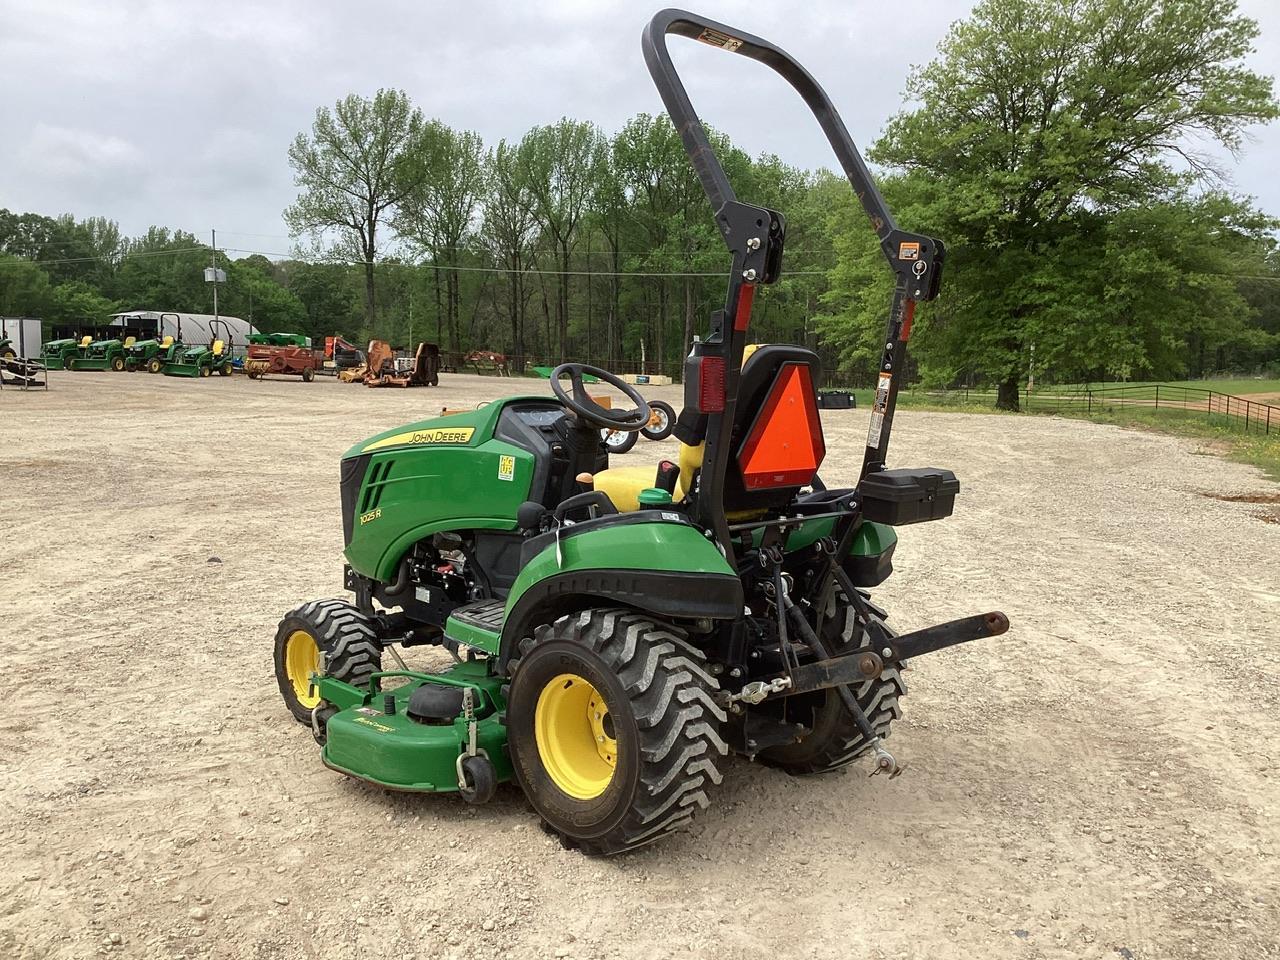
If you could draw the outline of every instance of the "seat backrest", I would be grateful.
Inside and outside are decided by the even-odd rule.
[[[136,337],[132,336],[128,336],[125,340],[123,346],[127,349],[133,346],[136,341]]]
[[[161,343],[161,347],[166,349],[172,346],[175,338],[171,335],[166,335]]]
[[[87,348],[93,341],[91,336],[87,335],[81,338],[80,345],[81,348]]]
[[[724,510],[729,513],[781,507],[788,503],[810,479],[805,464],[812,461],[813,473],[820,465],[825,448],[817,402],[817,388],[821,371],[820,360],[813,351],[792,345],[759,345],[743,363],[724,490]],[[797,461],[790,466],[801,468],[768,473],[767,485],[761,486],[761,464],[770,468],[770,444],[776,445],[779,432],[789,437],[783,459]],[[773,407],[767,409],[776,383],[779,387]],[[770,430],[766,423],[779,417]]]
[[[212,352],[215,356],[219,356],[223,353],[224,347],[224,342],[219,339],[213,342],[212,347]]]

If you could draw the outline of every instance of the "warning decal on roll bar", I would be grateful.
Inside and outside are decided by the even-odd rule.
[[[867,443],[867,447],[877,450],[880,446],[884,415],[887,408],[888,398],[892,377],[888,372],[882,372],[879,377],[876,395],[874,401],[870,421]]]
[[[731,52],[737,51],[742,45],[743,41],[707,27],[697,38],[701,42],[720,47]]]

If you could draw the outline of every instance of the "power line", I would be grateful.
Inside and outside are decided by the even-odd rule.
[[[375,261],[375,267],[428,268],[445,272],[546,276],[666,278],[711,278],[724,276],[724,271],[607,271],[530,268],[519,269],[491,266],[473,266],[440,264],[428,261],[418,263]],[[200,246],[152,251],[142,251],[114,256],[107,255],[43,260],[18,257],[12,262],[0,262],[0,267],[33,264],[42,266],[105,261],[121,261],[128,259],[207,252],[208,247]],[[225,247],[222,251],[276,258],[277,262],[289,260],[316,265],[330,264],[352,266],[364,265],[364,261],[342,258],[323,260],[310,259],[292,254],[246,248]],[[1215,273],[1202,275],[1241,280],[1280,282],[1280,276]],[[785,270],[785,276],[825,276],[828,270]],[[282,237],[277,235],[239,233],[243,236]],[[692,256],[709,256],[713,253],[698,251]],[[612,256],[612,251],[599,251],[600,255]],[[641,255],[647,251],[630,251],[634,255]],[[465,249],[457,246],[442,249]],[[593,251],[585,256],[596,255]]]
[[[142,251],[114,256],[109,255],[43,260],[17,257],[13,263],[34,264],[43,266],[50,265],[105,261],[111,261],[156,256],[174,255],[207,250],[206,246],[152,251]],[[13,265],[0,262],[0,266]]]
[[[374,262],[375,267],[428,268],[448,272],[500,273],[505,274],[624,277],[642,277],[646,278],[669,277],[724,277],[725,271],[703,272],[660,271],[602,271],[564,270],[533,268],[520,269],[500,267],[451,265],[425,261],[420,263]],[[265,251],[226,247],[225,251],[283,258],[296,259],[288,255]],[[365,261],[342,258],[336,258],[326,261],[303,260],[302,262],[316,264],[325,262],[350,266],[364,265]],[[789,271],[788,276],[825,275],[826,271]]]

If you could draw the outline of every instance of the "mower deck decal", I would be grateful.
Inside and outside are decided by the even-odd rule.
[[[393,446],[435,444],[467,444],[475,432],[475,427],[453,427],[410,431],[398,434],[375,441],[364,447],[362,452],[371,452]]]

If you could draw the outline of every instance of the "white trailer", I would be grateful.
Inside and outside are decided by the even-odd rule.
[[[9,348],[19,357],[38,358],[42,350],[42,324],[38,318],[26,317],[0,317],[0,341],[7,340],[11,341]]]
[[[227,326],[215,328],[213,315],[137,310],[132,310],[113,315],[110,325],[130,328],[157,337],[174,336],[189,345],[206,344],[215,339],[224,339],[227,331],[231,332],[231,342],[227,345],[234,356],[243,356],[247,348],[249,335],[259,332],[252,324],[238,317],[219,315],[216,319]]]

